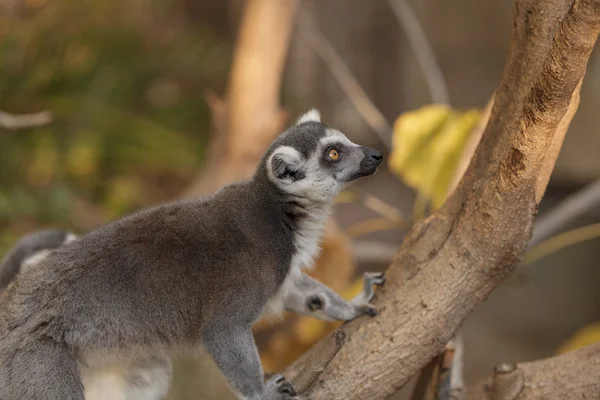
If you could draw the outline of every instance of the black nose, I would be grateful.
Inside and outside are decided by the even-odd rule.
[[[383,154],[380,152],[374,149],[368,149],[365,154],[366,156],[371,162],[379,164],[381,162],[383,158]]]
[[[383,158],[383,154],[380,152],[377,151],[372,154],[368,155],[370,156],[368,157],[374,161],[381,162]]]

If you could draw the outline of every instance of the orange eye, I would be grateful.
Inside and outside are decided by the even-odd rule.
[[[332,148],[328,150],[328,158],[333,161],[337,161],[339,158],[339,153],[336,149]]]

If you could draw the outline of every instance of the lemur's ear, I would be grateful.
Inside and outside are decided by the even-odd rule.
[[[297,181],[302,179],[306,176],[303,170],[303,159],[300,153],[296,150],[290,147],[282,146],[274,152],[270,159],[271,172],[273,177],[278,180],[286,180]]]
[[[299,118],[296,124],[300,124],[306,122],[321,122],[321,118],[320,113],[317,109],[311,109]]]

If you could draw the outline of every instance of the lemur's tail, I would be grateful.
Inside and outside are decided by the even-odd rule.
[[[33,232],[22,237],[8,252],[0,264],[0,290],[4,289],[11,281],[19,271],[24,261],[42,251],[54,249],[75,238],[75,235],[67,231],[51,229],[46,229]]]

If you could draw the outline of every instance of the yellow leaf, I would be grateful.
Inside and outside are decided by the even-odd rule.
[[[394,124],[393,147],[389,163],[390,169],[408,185],[414,188],[427,200],[431,202],[434,208],[441,206],[448,194],[448,188],[468,137],[470,133],[480,118],[480,110],[456,111],[445,105],[430,105],[402,114]]]
[[[596,322],[583,327],[577,331],[574,335],[561,345],[557,351],[558,354],[561,354],[580,348],[596,343],[600,343],[600,322]]]

